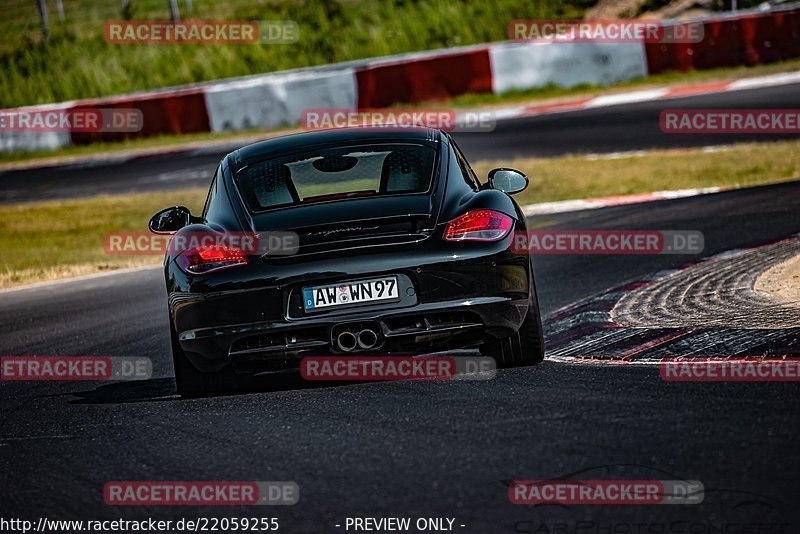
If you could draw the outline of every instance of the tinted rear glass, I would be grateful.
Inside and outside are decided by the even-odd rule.
[[[238,173],[237,180],[241,193],[251,211],[260,211],[276,207],[383,195],[423,193],[429,190],[433,174],[436,152],[432,147],[411,143],[407,144],[358,145],[322,148],[281,156],[253,164]]]

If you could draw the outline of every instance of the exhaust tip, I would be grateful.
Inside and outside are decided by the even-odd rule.
[[[358,344],[358,339],[357,341],[356,335],[348,331],[344,331],[338,335],[336,340],[338,348],[343,351],[349,352],[355,349]]]
[[[357,340],[358,346],[364,349],[368,349],[372,348],[376,345],[378,341],[378,337],[376,332],[370,329],[364,329],[359,332]]]

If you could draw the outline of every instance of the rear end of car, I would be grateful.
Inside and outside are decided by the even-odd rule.
[[[243,374],[266,372],[297,366],[301,357],[343,354],[375,355],[429,352],[480,346],[487,338],[505,337],[519,329],[530,304],[530,264],[527,257],[510,252],[511,233],[524,230],[524,222],[510,201],[494,206],[499,196],[466,194],[461,207],[452,194],[458,186],[448,184],[450,148],[444,135],[431,131],[423,136],[348,140],[296,147],[264,157],[230,158],[224,175],[227,193],[241,226],[263,237],[292,231],[298,241],[291,254],[269,253],[247,256],[245,263],[231,255],[232,268],[219,268],[212,273],[192,274],[175,262],[166,265],[172,314],[178,340],[188,359],[202,372],[216,372],[229,366]],[[452,219],[454,206],[461,215]]]

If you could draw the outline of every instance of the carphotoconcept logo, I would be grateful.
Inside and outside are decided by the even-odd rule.
[[[299,41],[299,27],[296,21],[288,20],[240,21],[206,21],[198,20],[176,21],[151,20],[137,21],[125,21],[115,20],[106,22],[104,29],[104,37],[107,43],[116,45],[135,44],[146,44],[150,45],[169,44],[289,44]]]
[[[5,381],[40,381],[63,380],[86,381],[119,380],[146,380],[152,376],[152,363],[150,359],[145,357],[70,356],[3,356],[0,360],[0,378]]]
[[[515,232],[512,239],[512,252],[519,254],[536,254],[545,255],[568,254],[597,255],[624,254],[700,254],[704,248],[704,235],[698,231],[651,230],[534,230],[523,232]]]

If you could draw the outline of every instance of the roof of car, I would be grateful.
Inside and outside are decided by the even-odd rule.
[[[277,153],[299,147],[330,143],[369,141],[386,141],[413,140],[419,142],[434,142],[439,139],[440,131],[431,128],[412,126],[369,126],[365,127],[341,128],[323,130],[319,130],[276,137],[245,146],[229,154],[228,158],[237,169],[251,162],[261,160],[273,153]]]

